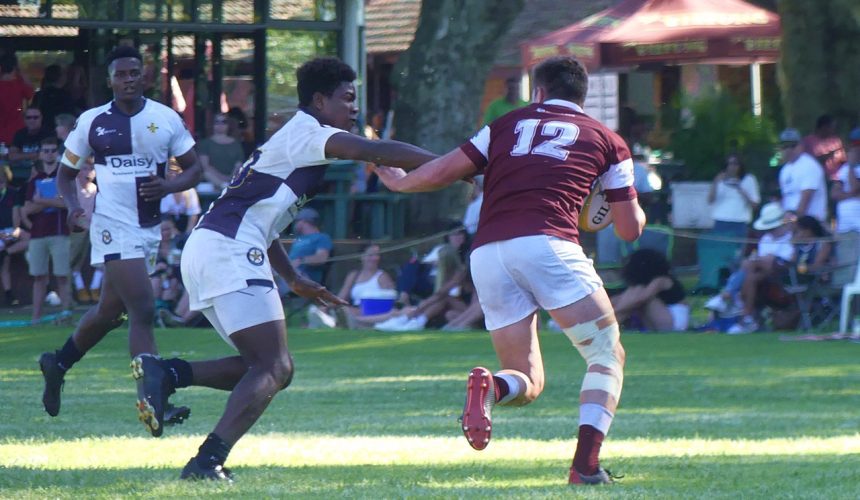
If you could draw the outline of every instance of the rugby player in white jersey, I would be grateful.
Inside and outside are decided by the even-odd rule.
[[[381,182],[394,191],[411,192],[437,190],[465,177],[484,173],[484,201],[470,259],[472,276],[501,369],[494,374],[484,367],[475,367],[470,374],[461,427],[470,445],[480,451],[488,445],[492,430],[491,411],[494,405],[524,406],[535,400],[544,388],[544,372],[537,331],[537,309],[547,310],[586,361],[587,367],[580,394],[579,437],[568,479],[570,484],[603,484],[613,480],[599,464],[599,450],[614,416],[621,392],[625,355],[612,305],[592,264],[578,244],[578,215],[595,179],[600,178],[611,207],[616,233],[627,242],[638,238],[646,221],[633,185],[633,165],[628,147],[618,135],[582,112],[588,84],[586,69],[573,58],[559,57],[542,62],[534,71],[535,92],[532,104],[506,114],[478,132],[474,138],[444,156],[408,173],[396,168],[378,167]]]
[[[356,74],[349,66],[335,58],[319,58],[306,63],[297,70],[299,111],[247,160],[190,235],[183,252],[182,275],[189,294],[192,309],[202,311],[225,341],[238,350],[239,357],[191,364],[179,386],[204,384],[215,388],[217,380],[232,391],[221,419],[182,471],[182,479],[231,480],[231,474],[222,467],[231,448],[253,425],[277,393],[288,386],[293,374],[293,364],[287,345],[287,334],[283,309],[273,282],[273,271],[280,273],[295,291],[322,305],[347,305],[344,301],[320,285],[298,275],[292,266],[279,238],[301,207],[319,188],[329,162],[335,158],[360,160],[412,168],[433,159],[436,155],[408,144],[387,140],[373,141],[347,132],[353,128],[358,111],[354,83]],[[220,379],[212,373],[219,364],[225,370]],[[237,362],[242,368],[241,377],[235,378]]]
[[[153,269],[160,239],[160,199],[168,193],[184,191],[199,182],[201,171],[194,148],[194,141],[177,113],[168,107],[143,97],[142,60],[136,49],[120,45],[107,56],[108,82],[114,96],[111,102],[84,112],[65,141],[65,150],[58,176],[58,189],[69,211],[69,226],[81,230],[83,212],[76,195],[76,177],[80,164],[93,155],[99,189],[90,226],[92,249],[91,264],[104,267],[104,279],[98,304],[87,311],[74,332],[58,351],[42,353],[39,362],[45,381],[43,403],[48,415],[56,416],[60,409],[60,395],[65,373],[108,333],[122,323],[121,317],[124,312],[128,313],[130,351],[134,376],[137,380],[140,419],[154,437],[163,433],[165,409],[170,390],[170,362],[159,358],[153,333],[154,299],[148,276]],[[169,157],[175,157],[184,172],[171,179],[164,179]],[[188,414],[177,415],[180,420]]]

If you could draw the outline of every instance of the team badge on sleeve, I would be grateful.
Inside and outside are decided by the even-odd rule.
[[[112,241],[112,236],[109,230],[103,230],[101,234],[102,240],[104,244],[110,244]]]

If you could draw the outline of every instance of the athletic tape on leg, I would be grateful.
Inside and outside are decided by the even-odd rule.
[[[601,390],[609,393],[618,401],[620,397],[623,380],[623,366],[618,357],[617,347],[620,339],[620,332],[617,322],[613,322],[602,329],[597,326],[606,316],[595,320],[575,325],[563,330],[566,335],[584,358],[589,368],[593,365],[600,365],[607,368],[611,373],[607,374],[593,371],[587,372],[583,382],[582,390]]]
[[[612,395],[617,399],[621,392],[621,382],[615,374],[607,374],[591,371],[586,373],[581,386],[581,391],[596,390],[606,392]]]
[[[607,435],[614,416],[609,410],[598,404],[590,403],[580,404],[579,425],[590,425],[605,435]]]

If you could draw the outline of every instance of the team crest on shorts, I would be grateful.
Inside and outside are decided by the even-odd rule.
[[[264,259],[264,254],[261,249],[256,247],[251,247],[253,248],[249,249],[246,255],[247,258],[250,263],[256,266],[262,266]]]
[[[106,244],[110,244],[112,241],[112,237],[111,233],[107,230],[103,230],[101,235],[103,243]]]

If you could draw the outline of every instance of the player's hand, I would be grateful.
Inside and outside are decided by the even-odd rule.
[[[322,285],[302,276],[297,276],[295,280],[289,283],[290,287],[294,293],[313,302],[317,305],[326,307],[333,306],[341,306],[348,305],[348,302],[342,299],[327,289]]]
[[[146,181],[140,184],[139,193],[145,201],[158,201],[168,194],[172,192],[171,186],[168,181],[163,178],[150,174]]]
[[[399,191],[400,181],[407,175],[406,171],[400,168],[392,167],[380,166],[376,165],[373,169],[385,186],[392,191]]]
[[[72,210],[69,210],[67,221],[69,227],[72,232],[83,232],[89,228],[89,221],[87,220],[85,211],[82,207],[78,207]]]

